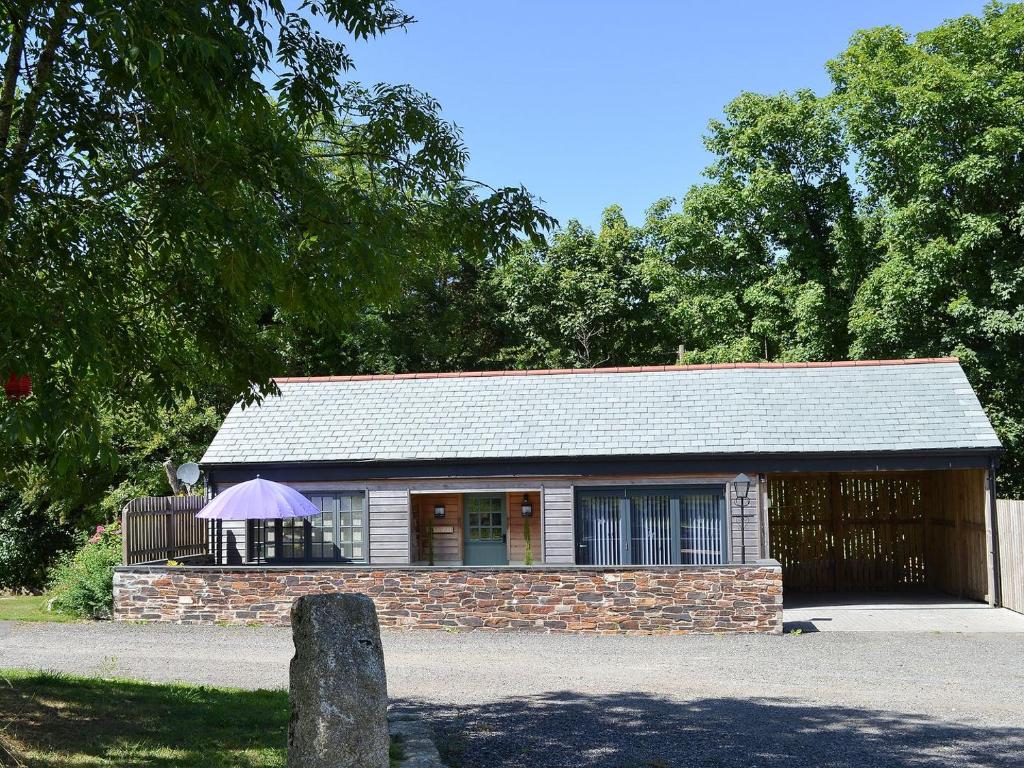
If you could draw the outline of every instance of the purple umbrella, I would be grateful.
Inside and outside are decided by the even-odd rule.
[[[288,486],[261,479],[257,478],[231,487],[219,494],[197,514],[197,518],[225,520],[272,519],[306,517],[320,514],[321,510],[298,491]]]

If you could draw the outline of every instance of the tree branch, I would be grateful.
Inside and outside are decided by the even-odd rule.
[[[38,109],[43,93],[47,89],[52,71],[57,49],[61,41],[70,14],[71,0],[64,0],[55,9],[50,29],[37,62],[35,82],[26,99],[19,122],[17,140],[5,173],[4,186],[0,203],[0,229],[4,229],[11,216],[15,196],[25,174],[28,161],[28,147],[36,125]]]
[[[0,153],[5,154],[10,136],[10,127],[14,103],[14,98],[20,67],[20,60],[24,47],[27,31],[27,18],[13,18],[12,24],[13,28],[11,42],[4,70],[2,91],[0,91]]]

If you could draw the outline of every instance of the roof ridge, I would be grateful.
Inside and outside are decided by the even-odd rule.
[[[281,383],[349,382],[356,381],[456,378],[545,375],[620,373],[644,373],[744,369],[859,367],[945,363],[959,363],[959,357],[933,357],[875,360],[825,361],[817,362],[759,362],[645,366],[567,369],[538,369],[450,372],[437,372],[316,376],[293,376],[275,377],[274,382]]]

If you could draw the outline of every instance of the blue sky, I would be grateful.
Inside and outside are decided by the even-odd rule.
[[[944,19],[981,11],[984,0],[749,0],[717,1],[509,0],[397,0],[400,6],[419,20],[407,30],[355,46],[356,80],[410,83],[441,101],[445,117],[461,126],[472,157],[469,175],[495,185],[525,184],[563,224],[571,218],[596,226],[606,205],[620,203],[631,221],[639,222],[649,204],[663,196],[681,198],[710,160],[701,142],[708,120],[720,114],[722,106],[742,90],[773,92],[808,87],[824,93],[829,86],[823,63],[843,49],[853,31],[891,23],[914,33],[935,26]]]

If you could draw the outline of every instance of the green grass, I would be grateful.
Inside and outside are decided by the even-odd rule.
[[[66,622],[75,621],[77,618],[55,612],[47,611],[46,606],[48,598],[44,595],[20,595],[16,596],[0,596],[0,620],[39,622],[43,621],[56,622]]]
[[[38,768],[55,768],[67,766],[135,766],[151,768],[188,767],[201,768],[266,768],[284,766],[288,708],[286,691],[247,691],[174,684],[153,684],[121,680],[88,678],[13,670],[0,670],[0,764]]]
[[[0,765],[21,768],[56,768],[92,766],[155,768],[273,768],[286,766],[286,740],[288,713],[287,691],[250,691],[179,684],[156,684],[114,679],[89,678],[18,670],[0,670]],[[400,741],[392,744],[391,762],[394,767],[402,757]]]

